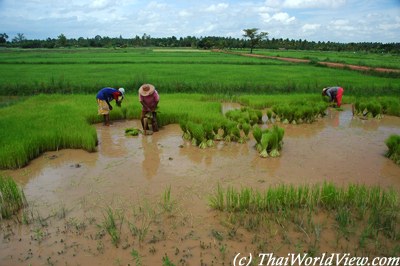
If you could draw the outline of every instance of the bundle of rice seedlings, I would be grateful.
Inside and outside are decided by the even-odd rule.
[[[241,117],[241,115],[242,111],[238,109],[232,109],[234,110],[230,110],[225,113],[225,116],[229,119],[233,121],[238,121]]]
[[[390,135],[388,139],[386,139],[385,143],[388,148],[388,150],[385,155],[390,159],[394,161],[396,164],[400,165],[400,135]]]
[[[268,153],[267,148],[268,150],[269,145],[272,135],[272,133],[270,132],[264,132],[262,135],[260,145],[261,143],[261,149],[260,156],[263,158],[267,158],[269,156]]]
[[[382,107],[380,103],[375,101],[371,101],[367,103],[367,109],[371,117],[378,118],[378,119],[382,118]]]
[[[203,127],[201,124],[193,123],[191,133],[192,137],[192,144],[196,145],[203,149],[207,147],[205,132]]]
[[[261,152],[262,148],[261,144],[262,132],[261,128],[259,126],[255,125],[254,127],[253,125],[253,130],[252,132],[253,136],[256,141],[256,150],[259,152]]]
[[[245,140],[248,140],[249,139],[249,135],[251,127],[250,124],[246,123],[245,122],[242,126],[242,129],[244,134]]]
[[[213,122],[214,139],[214,140],[218,141],[223,140],[223,136],[220,134],[221,124],[223,123],[217,122]]]
[[[140,132],[140,130],[136,128],[126,128],[125,131],[125,135],[128,136],[138,136]]]
[[[253,112],[249,114],[249,118],[250,118],[249,122],[251,126],[253,126],[259,123],[259,119],[256,113],[254,112]]]
[[[234,141],[235,142],[239,141],[239,140],[241,136],[240,131],[237,125],[238,124],[233,123],[229,123],[228,126],[228,134],[225,138],[225,141],[228,142]]]
[[[280,156],[279,150],[281,150],[283,141],[284,129],[279,127],[275,125],[272,129],[271,133],[272,133],[270,140],[270,144],[269,146],[271,150],[270,151],[270,156],[272,157],[276,157]]]
[[[213,128],[213,124],[212,126],[211,122],[206,122],[203,124],[204,132],[205,132],[206,144],[209,148],[210,147],[214,146],[214,138],[215,134]]]
[[[179,123],[180,127],[183,132],[182,138],[186,140],[191,140],[191,135],[188,129],[188,125],[187,127],[188,122],[187,121],[182,119],[182,120],[179,121]]]

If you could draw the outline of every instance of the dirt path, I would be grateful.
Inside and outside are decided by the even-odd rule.
[[[328,67],[337,68],[346,68],[354,70],[363,71],[375,71],[379,72],[396,73],[400,73],[400,69],[380,68],[371,67],[340,63],[326,62],[317,62],[317,64],[324,65]],[[247,54],[231,52],[220,50],[212,50],[215,52],[220,52],[239,55],[250,57],[262,58],[269,59],[274,59],[288,62],[297,63],[309,63],[312,61],[308,59],[302,59],[285,57],[271,56],[255,54]]]

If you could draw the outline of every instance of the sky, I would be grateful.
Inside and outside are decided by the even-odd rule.
[[[114,37],[133,38],[145,34],[154,37],[184,37],[189,36],[202,37],[211,36],[243,38],[243,29],[257,28],[261,32],[267,32],[270,39],[274,38],[345,43],[354,42],[380,42],[385,43],[400,42],[400,0],[255,0],[251,1],[225,0],[216,1],[206,0],[157,0],[151,1],[129,0],[0,0],[0,33],[7,33],[10,42],[18,33],[22,33],[26,39],[39,39],[56,38],[63,33],[68,38],[93,38],[97,35],[104,37]]]

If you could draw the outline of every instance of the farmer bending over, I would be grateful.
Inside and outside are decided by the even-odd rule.
[[[101,89],[97,94],[98,112],[99,115],[103,115],[104,119],[104,125],[106,126],[110,126],[109,117],[109,113],[113,108],[110,103],[111,101],[115,99],[117,106],[121,106],[122,101],[124,97],[125,92],[124,88],[115,89],[113,88],[108,87]]]
[[[153,132],[157,132],[158,130],[157,119],[156,114],[157,116],[156,110],[159,100],[159,95],[157,91],[154,86],[155,85],[147,84],[143,84],[139,89],[139,100],[142,106],[142,110],[140,119],[141,119],[142,128],[143,128],[145,135],[149,128],[147,124],[145,125],[145,121],[146,116],[151,116],[152,126]]]
[[[328,96],[330,102],[336,102],[338,108],[339,107],[340,107],[342,102],[342,98],[344,90],[342,87],[327,87],[322,90],[322,96]]]

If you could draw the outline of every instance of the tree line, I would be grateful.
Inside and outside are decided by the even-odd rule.
[[[60,48],[87,47],[108,48],[117,47],[121,48],[130,47],[184,47],[202,49],[251,49],[255,48],[272,49],[316,50],[327,51],[361,51],[377,53],[400,53],[400,43],[362,42],[352,42],[348,43],[312,41],[277,38],[257,38],[258,37],[266,37],[267,33],[263,36],[255,34],[256,39],[252,38],[245,29],[245,33],[242,38],[210,36],[200,37],[191,36],[181,37],[152,37],[145,33],[141,36],[136,35],[132,38],[114,37],[114,38],[97,35],[93,38],[67,38],[64,34],[60,34],[57,38],[48,38],[44,40],[36,39],[32,40],[25,38],[24,34],[18,33],[11,41],[6,33],[0,33],[0,46],[14,48]],[[253,31],[258,29],[249,29]]]

